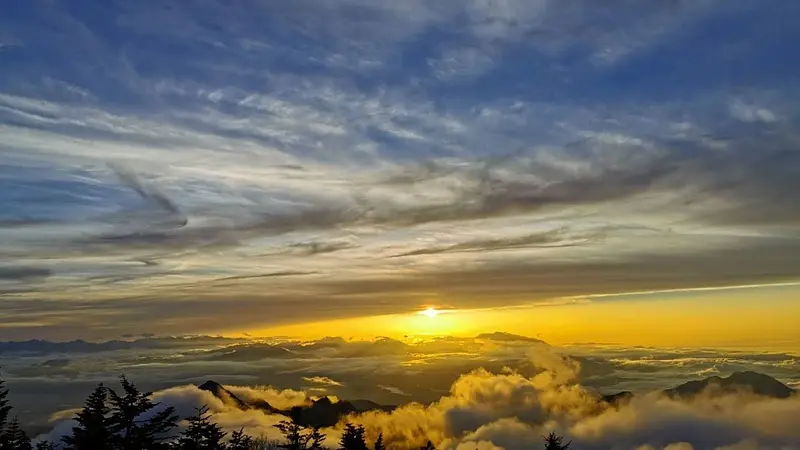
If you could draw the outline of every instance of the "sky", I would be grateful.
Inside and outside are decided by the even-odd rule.
[[[611,1],[499,0],[384,1],[350,0],[238,1],[6,0],[0,24],[0,340],[109,340],[128,336],[213,334],[231,337],[347,337],[468,336],[503,330],[561,344],[594,342],[630,345],[734,347],[797,352],[800,342],[793,325],[800,321],[800,131],[800,59],[795,57],[800,3],[780,0]],[[434,317],[417,314],[430,306],[442,312]]]

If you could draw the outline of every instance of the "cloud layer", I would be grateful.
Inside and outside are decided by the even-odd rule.
[[[39,430],[49,426],[42,421],[62,409],[80,407],[86,395],[99,381],[112,386],[120,373],[124,373],[141,388],[150,391],[170,390],[178,386],[199,385],[210,379],[226,385],[237,397],[248,401],[263,400],[280,409],[308,402],[310,397],[329,395],[348,400],[368,399],[384,405],[407,405],[390,420],[402,419],[405,414],[440,424],[430,430],[443,437],[449,431],[441,425],[446,413],[458,417],[457,406],[463,402],[484,404],[499,411],[491,413],[492,421],[512,417],[508,411],[531,408],[525,417],[544,417],[545,411],[534,414],[545,386],[560,385],[579,397],[628,391],[646,394],[712,375],[725,376],[733,372],[752,371],[768,374],[791,386],[800,383],[797,354],[688,349],[632,348],[603,345],[584,345],[556,348],[535,339],[503,333],[488,333],[472,338],[443,337],[434,339],[400,341],[389,339],[366,341],[330,338],[313,341],[272,340],[267,342],[205,337],[183,338],[145,338],[129,342],[83,343],[16,342],[0,345],[0,361],[20,420]],[[522,389],[502,402],[531,397],[520,404],[501,404],[472,391],[480,384],[493,393],[495,382],[505,390]],[[181,390],[199,403],[206,393],[195,388]],[[644,397],[641,401],[661,403],[681,409],[680,404]],[[597,410],[596,397],[577,406]],[[491,423],[477,416],[475,426]],[[538,439],[538,429],[532,430],[531,439]],[[385,415],[376,415],[374,421],[385,420]]]
[[[520,449],[540,445],[542,435],[552,430],[564,434],[579,448],[658,449],[690,448],[703,449],[740,448],[765,449],[791,449],[800,447],[800,440],[795,419],[800,411],[800,401],[797,396],[782,400],[757,397],[744,393],[731,393],[724,395],[702,395],[692,400],[670,399],[656,392],[636,396],[629,402],[614,406],[601,402],[596,391],[581,385],[582,363],[543,343],[529,343],[524,346],[524,360],[531,370],[528,375],[505,366],[494,371],[480,368],[459,375],[443,395],[429,404],[409,403],[389,412],[371,412],[354,415],[345,419],[364,424],[371,440],[381,431],[389,447],[406,448],[421,445],[430,438],[441,449]],[[154,397],[186,414],[196,407],[207,403],[218,422],[230,431],[244,427],[250,433],[278,437],[272,425],[286,417],[257,410],[241,410],[191,385],[158,391]],[[309,395],[300,391],[232,386],[231,390],[241,398],[265,400],[274,405],[292,406],[308,402]],[[326,430],[330,442],[337,441],[340,425]],[[64,425],[56,425],[54,432],[64,429]]]

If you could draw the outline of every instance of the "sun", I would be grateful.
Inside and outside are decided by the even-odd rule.
[[[440,314],[441,311],[438,310],[433,307],[429,307],[424,310],[420,311],[419,313],[426,316],[430,318],[433,318]]]
[[[436,306],[438,305],[429,303],[420,305],[415,311],[400,316],[396,316],[397,323],[394,325],[401,329],[404,335],[410,335],[418,337],[426,336],[430,338],[434,336],[452,336],[461,333],[465,325],[463,321],[463,312],[452,308]]]

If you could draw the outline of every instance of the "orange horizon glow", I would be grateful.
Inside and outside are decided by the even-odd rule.
[[[289,336],[305,339],[315,339],[328,336],[363,339],[386,337],[400,339],[441,336],[472,337],[482,333],[501,331],[542,339],[554,345],[564,345],[580,342],[592,342],[628,346],[635,345],[660,347],[759,348],[800,353],[800,337],[796,332],[797,321],[800,317],[800,307],[795,290],[762,293],[777,308],[762,308],[746,299],[751,298],[746,292],[704,293],[661,301],[652,298],[611,301],[602,300],[552,306],[525,306],[491,309],[448,309],[444,311],[433,306],[425,306],[418,310],[405,313],[290,324],[254,330],[236,330],[233,334],[245,332],[250,336]]]

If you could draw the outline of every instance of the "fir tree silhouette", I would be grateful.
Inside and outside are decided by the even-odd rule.
[[[566,444],[563,444],[563,437],[557,435],[552,431],[547,437],[543,437],[545,444],[545,450],[567,450],[571,443],[571,441]]]
[[[8,390],[5,386],[5,380],[0,379],[0,434],[4,430],[11,410],[11,407],[8,398]]]
[[[355,425],[351,423],[345,423],[345,430],[340,441],[340,450],[368,450],[365,438],[365,430],[363,425]]]
[[[227,433],[223,431],[219,425],[210,421],[210,416],[207,405],[197,409],[197,413],[187,419],[188,425],[179,438],[174,450],[226,450],[226,445],[222,442]]]
[[[304,427],[294,421],[282,421],[274,426],[279,429],[287,442],[285,444],[281,444],[281,448],[288,450],[305,450],[308,446],[310,435],[304,433]]]
[[[386,448],[383,441],[383,434],[381,431],[378,436],[374,444],[374,450],[386,450]]]
[[[151,392],[141,392],[124,375],[119,378],[124,393],[120,395],[109,388],[110,407],[109,428],[113,437],[114,447],[118,450],[138,450],[143,449],[154,450],[165,449],[169,447],[164,441],[168,432],[177,426],[178,418],[173,407],[168,407],[154,413],[148,418],[143,418],[147,413],[151,413],[160,404],[151,402]]]
[[[35,449],[36,450],[56,450],[56,445],[48,441],[41,441],[36,444]]]
[[[244,433],[243,429],[233,432],[227,446],[228,450],[250,450],[253,443],[251,438]]]
[[[76,415],[75,419],[79,424],[72,429],[72,435],[63,437],[64,450],[115,450],[112,441],[112,436],[109,430],[109,409],[106,403],[108,395],[108,389],[101,382],[86,401],[84,408]]]
[[[31,442],[25,432],[21,428],[18,420],[15,416],[9,423],[8,418],[12,409],[8,398],[9,392],[5,385],[5,381],[0,378],[0,450],[32,450]]]
[[[323,443],[326,439],[326,435],[320,431],[320,427],[314,427],[309,437],[309,448],[313,450],[319,450],[323,449]]]
[[[0,435],[0,450],[32,450],[31,442],[25,432],[21,429],[17,418],[14,417],[5,428]]]

